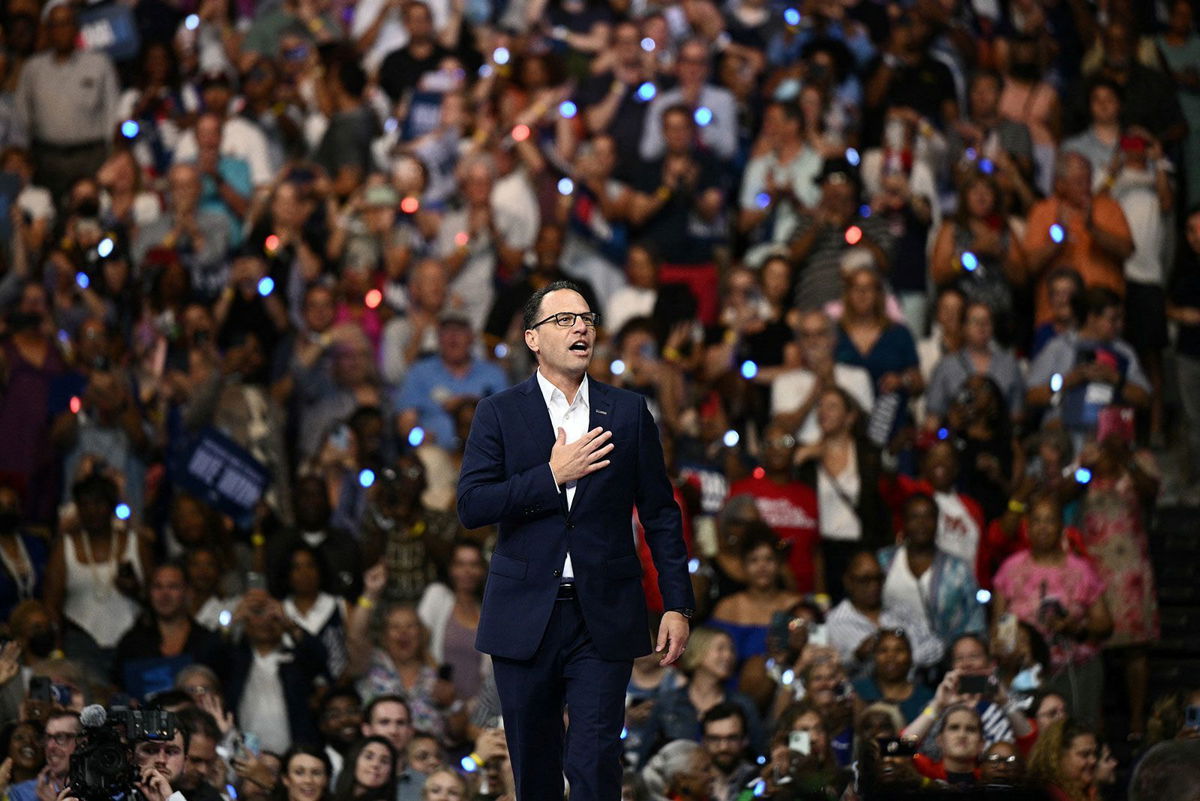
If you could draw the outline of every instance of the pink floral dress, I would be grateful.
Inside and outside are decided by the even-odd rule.
[[[1105,595],[1113,620],[1114,630],[1105,647],[1119,647],[1151,642],[1159,637],[1159,619],[1154,578],[1148,550],[1148,539],[1144,526],[1141,506],[1132,480],[1126,473],[1117,478],[1095,478],[1090,484],[1083,504],[1082,531],[1087,550],[1106,585]]]

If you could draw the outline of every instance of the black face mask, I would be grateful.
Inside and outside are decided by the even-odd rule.
[[[4,509],[0,511],[0,533],[6,533],[14,531],[20,523],[20,514],[15,510]]]
[[[30,654],[38,658],[44,659],[50,656],[56,648],[56,634],[52,628],[37,629],[29,636],[28,643],[28,647]]]
[[[24,330],[35,329],[41,325],[43,319],[40,314],[35,314],[16,311],[10,314],[8,318],[9,329],[15,332]]]
[[[1040,81],[1042,77],[1042,70],[1036,62],[1014,62],[1011,66],[1011,73],[1013,77],[1023,82],[1032,83]]]

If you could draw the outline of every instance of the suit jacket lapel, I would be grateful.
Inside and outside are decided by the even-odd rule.
[[[520,390],[525,396],[525,400],[520,404],[521,413],[529,430],[530,441],[533,451],[548,461],[557,437],[535,374],[521,385]],[[566,506],[565,491],[560,491],[559,498],[562,511],[566,515]]]
[[[589,431],[601,426],[604,430],[611,430],[613,425],[611,399],[608,395],[606,386],[588,377],[589,391]],[[568,518],[580,507],[583,496],[595,473],[583,477],[578,482]]]

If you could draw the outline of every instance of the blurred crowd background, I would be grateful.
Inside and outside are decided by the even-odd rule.
[[[1200,691],[1150,684],[1151,650],[1161,633],[1152,548],[1159,509],[1200,506],[1200,120],[1200,40],[1189,0],[677,0],[123,0],[93,4],[2,0],[0,23],[0,609],[11,642],[0,654],[0,703],[16,801],[54,801],[38,775],[62,778],[84,700],[140,701],[187,712],[189,787],[210,784],[227,798],[495,798],[512,793],[489,663],[472,648],[494,531],[462,531],[454,506],[456,478],[476,402],[531,374],[520,311],[531,293],[555,280],[574,280],[601,321],[592,377],[642,393],[659,426],[683,518],[699,606],[688,655],[677,670],[639,659],[630,688],[625,736],[630,798],[842,797],[985,784],[1043,788],[1057,799],[1120,798],[1135,759],[1157,741],[1200,737]],[[643,546],[646,598],[661,613],[652,562]]]

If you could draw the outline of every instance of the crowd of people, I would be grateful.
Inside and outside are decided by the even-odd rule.
[[[682,664],[664,669],[654,653],[634,663],[623,736],[629,799],[873,798],[1002,784],[1068,801],[1118,797],[1135,761],[1152,746],[1136,798],[1175,801],[1162,783],[1199,763],[1200,689],[1150,697],[1149,651],[1160,629],[1147,529],[1159,501],[1200,505],[1200,50],[1193,3],[1119,0],[672,0],[147,0],[92,4],[6,0],[0,4],[0,616],[10,637],[0,653],[0,708],[11,801],[56,801],[82,731],[78,711],[90,701],[150,705],[179,715],[178,739],[136,747],[151,801],[179,789],[191,801],[399,801],[513,797],[492,664],[473,647],[496,532],[463,529],[454,493],[476,402],[530,375],[522,308],[536,290],[569,279],[598,316],[593,378],[642,393],[658,426],[683,520],[698,607]],[[648,606],[664,611],[637,517],[623,535],[638,541]]]

